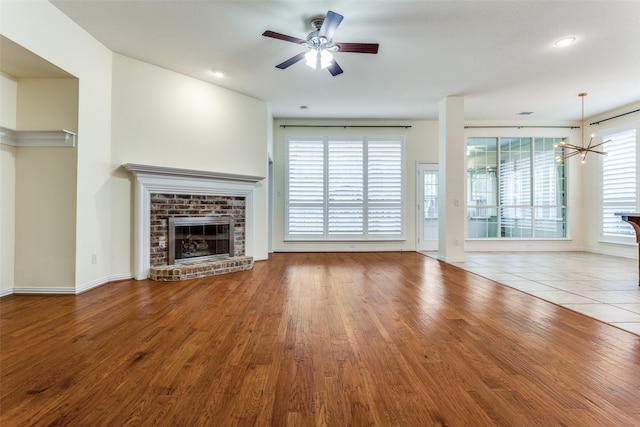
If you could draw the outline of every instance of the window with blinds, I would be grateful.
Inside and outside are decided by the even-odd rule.
[[[637,191],[638,183],[638,169],[639,165],[637,143],[637,128],[633,128],[617,132],[602,132],[602,140],[611,140],[603,145],[603,150],[609,154],[602,157],[601,182],[602,187],[601,200],[601,239],[606,241],[635,243],[635,233],[632,226],[621,220],[615,213],[628,212],[636,212],[640,210]]]
[[[286,193],[286,240],[330,240],[401,239],[403,235],[403,177],[402,173],[403,155],[403,141],[401,137],[371,138],[299,137],[287,138]]]

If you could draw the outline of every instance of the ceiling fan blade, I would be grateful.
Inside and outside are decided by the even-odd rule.
[[[323,37],[327,39],[327,40],[331,40],[335,32],[342,21],[344,17],[343,16],[332,11],[328,11],[321,27],[318,34],[318,37]]]
[[[335,45],[339,47],[338,51],[341,52],[363,53],[372,54],[377,54],[379,45],[376,43],[335,43]]]
[[[306,43],[306,40],[286,35],[272,31],[268,30],[262,34],[263,36],[277,39],[287,41],[298,44],[302,44]]]
[[[277,65],[276,64],[276,68],[283,69],[285,69],[303,59],[306,53],[307,52],[301,52],[293,57]]]
[[[339,74],[343,73],[343,71],[341,67],[339,66],[335,60],[334,59],[327,69],[331,74],[333,76],[339,75]]]

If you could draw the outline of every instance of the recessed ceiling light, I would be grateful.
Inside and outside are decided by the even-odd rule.
[[[218,78],[224,78],[226,74],[222,71],[216,70],[212,70],[212,75]]]
[[[565,47],[570,45],[576,42],[577,38],[573,36],[568,36],[570,37],[565,37],[558,40],[554,42],[554,46],[559,47]]]

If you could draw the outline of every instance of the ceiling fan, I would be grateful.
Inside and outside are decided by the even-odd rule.
[[[334,34],[344,17],[341,15],[332,11],[328,11],[325,17],[320,17],[312,19],[311,24],[314,29],[307,37],[306,40],[267,30],[261,35],[298,44],[308,48],[308,52],[302,52],[287,60],[277,65],[276,68],[285,69],[303,59],[306,59],[307,65],[315,69],[328,69],[332,76],[336,76],[344,72],[333,58],[332,52],[362,53],[373,54],[377,54],[379,45],[376,43],[351,43],[333,42],[332,38]]]

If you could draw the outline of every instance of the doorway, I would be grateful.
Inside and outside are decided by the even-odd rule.
[[[418,211],[416,216],[417,220],[417,251],[433,251],[438,250],[438,177],[439,171],[438,164],[434,163],[418,163],[417,167],[418,171],[417,196],[418,201],[417,206]]]

